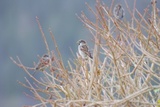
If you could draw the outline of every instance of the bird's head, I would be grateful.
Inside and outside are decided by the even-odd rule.
[[[82,42],[82,44],[86,44],[87,43],[83,40],[80,40],[76,42],[78,43],[76,44],[80,45]]]

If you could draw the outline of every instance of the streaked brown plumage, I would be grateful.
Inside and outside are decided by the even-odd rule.
[[[84,40],[79,40],[78,42],[79,46],[78,47],[78,51],[80,55],[83,59],[89,59],[86,57],[90,57],[92,59],[93,58],[90,51],[89,50],[87,44]]]

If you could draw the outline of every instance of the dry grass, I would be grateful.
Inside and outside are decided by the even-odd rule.
[[[26,95],[31,97],[41,102],[33,107],[43,106],[45,107],[49,105],[56,107],[79,107],[77,106],[97,107],[155,107],[160,99],[159,88],[160,90],[160,28],[160,20],[158,15],[155,1],[153,0],[151,5],[152,7],[152,15],[146,10],[142,15],[134,6],[134,10],[130,10],[126,2],[126,6],[128,7],[128,11],[132,17],[131,22],[124,21],[124,19],[120,20],[114,18],[112,13],[113,7],[108,7],[104,4],[97,0],[96,11],[93,11],[91,7],[87,4],[88,8],[95,17],[95,22],[88,19],[84,13],[81,14],[80,19],[93,36],[95,44],[93,50],[93,60],[84,61],[77,56],[72,62],[68,61],[69,68],[66,68],[63,63],[63,60],[59,51],[54,36],[50,30],[51,37],[53,40],[56,50],[52,52],[50,50],[46,40],[38,18],[36,19],[45,42],[46,47],[48,54],[51,54],[54,58],[54,63],[50,65],[49,69],[43,72],[44,75],[38,79],[33,76],[31,71],[34,68],[29,68],[23,65],[18,56],[16,61],[11,58],[13,62],[23,69],[34,81],[32,84],[26,77],[25,79],[27,84],[19,82],[20,84],[29,89],[32,93],[32,95]],[[140,17],[136,19],[135,14]],[[54,54],[57,53],[57,56]]]

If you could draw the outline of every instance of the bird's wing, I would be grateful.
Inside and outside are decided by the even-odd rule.
[[[92,60],[93,58],[90,51],[88,52],[89,54],[89,56]]]
[[[82,45],[81,47],[81,51],[82,51],[86,54],[91,58],[92,58],[90,51],[88,50],[88,46],[86,45]]]
[[[88,49],[87,45],[82,45],[81,47],[81,51],[85,52],[84,53],[88,54]]]

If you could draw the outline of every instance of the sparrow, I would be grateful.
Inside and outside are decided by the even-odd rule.
[[[122,8],[121,4],[117,4],[114,8],[113,11],[114,17],[117,19],[122,19],[124,17],[125,13],[123,7]]]
[[[78,51],[80,55],[83,59],[88,59],[88,57],[92,59],[93,59],[93,58],[90,51],[89,52],[88,47],[86,41],[82,40],[80,40],[76,43],[78,43]]]
[[[37,70],[43,71],[48,67],[51,62],[51,58],[48,54],[44,54],[40,59],[35,68]]]

